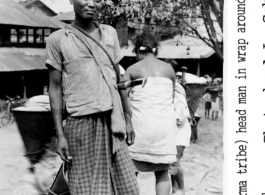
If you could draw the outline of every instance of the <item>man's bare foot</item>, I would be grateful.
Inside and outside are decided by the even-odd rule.
[[[177,189],[179,190],[175,191],[172,195],[185,195],[185,194],[184,190]]]

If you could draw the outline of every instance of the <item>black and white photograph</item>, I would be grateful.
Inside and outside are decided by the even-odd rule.
[[[254,165],[265,142],[265,127],[254,125],[265,120],[263,114],[265,85],[262,88],[262,66],[265,62],[262,58],[262,50],[265,46],[262,42],[262,31],[257,27],[265,24],[265,1],[249,8],[253,15],[246,11],[246,0],[237,0],[229,3],[222,0],[0,0],[0,184],[0,194],[11,195],[214,195],[233,194],[246,195],[248,191],[248,170],[262,175],[259,170],[265,162],[265,157],[260,157],[259,166]],[[246,20],[251,28],[251,38],[244,37],[247,27]],[[256,59],[252,61],[246,57],[247,48],[250,58],[255,58],[255,46],[258,50]],[[257,134],[248,134],[252,122]],[[260,19],[256,22],[245,19],[251,15]],[[246,97],[247,92],[252,94],[252,104]],[[257,194],[265,195],[265,187],[263,192],[256,190]],[[249,40],[253,40],[258,45],[252,46]],[[246,63],[252,65],[252,69],[247,69]],[[252,161],[253,165],[249,168],[248,161]],[[252,120],[247,123],[247,114]],[[259,7],[257,15],[253,9]],[[257,70],[253,62],[260,66]],[[262,185],[262,180],[256,183]],[[252,183],[254,189],[255,178]]]

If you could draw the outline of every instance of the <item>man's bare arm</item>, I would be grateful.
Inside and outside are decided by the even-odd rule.
[[[127,143],[129,146],[133,144],[134,143],[135,135],[132,125],[131,120],[131,115],[132,117],[131,111],[129,106],[127,97],[126,90],[119,90],[119,92],[121,99],[124,113],[126,125],[127,140],[126,138]],[[117,67],[115,70],[117,75],[121,76],[119,71],[116,71]],[[123,81],[126,79],[121,77],[120,76],[119,81]],[[119,65],[115,65],[118,66],[119,68]]]
[[[63,117],[63,99],[61,81],[61,72],[51,67],[49,67],[49,77],[50,81],[49,94],[51,109],[54,122],[56,130],[57,142],[56,148],[57,152],[64,161],[68,161],[68,157],[70,156],[68,148],[68,144],[65,138],[63,131],[63,127],[62,123]]]

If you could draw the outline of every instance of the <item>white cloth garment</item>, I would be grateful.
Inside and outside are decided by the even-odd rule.
[[[175,106],[176,119],[178,128],[176,141],[176,145],[179,146],[184,146],[188,147],[190,144],[191,131],[191,127],[189,122],[190,118],[190,115],[187,102],[186,99],[186,94],[184,89],[177,81],[175,84],[174,104]]]
[[[220,98],[218,97],[217,96],[214,102],[212,99],[211,103],[211,107],[212,111],[219,111],[220,107],[219,109],[220,105],[219,107],[220,102]]]
[[[163,77],[148,77],[147,82],[144,86],[138,85],[132,88],[130,92],[130,99],[132,114],[132,122],[136,137],[135,142],[129,149],[131,157],[136,160],[149,162],[157,164],[160,163],[171,163],[176,161],[176,156],[177,152],[176,147],[176,136],[177,128],[173,100],[173,83],[170,79]]]

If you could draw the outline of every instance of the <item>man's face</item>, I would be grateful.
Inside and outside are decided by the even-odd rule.
[[[102,1],[104,0],[70,0],[73,5],[75,13],[82,18],[87,19],[93,19],[97,16],[98,12],[102,9]]]

